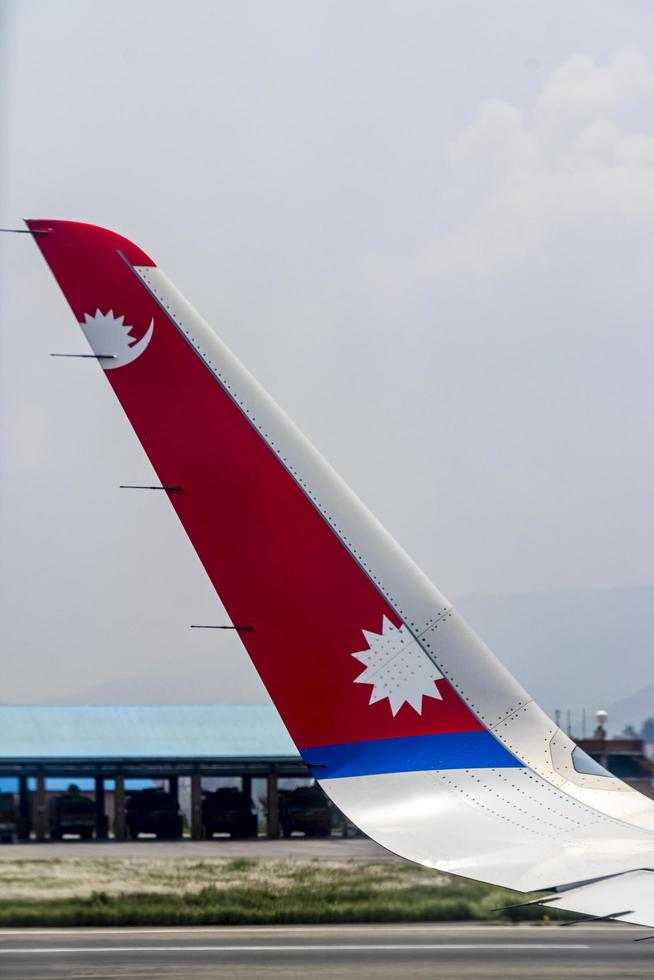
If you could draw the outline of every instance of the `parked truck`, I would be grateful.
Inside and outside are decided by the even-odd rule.
[[[17,827],[18,823],[15,797],[13,793],[4,792],[0,794],[0,842],[5,843],[11,843],[17,836]]]
[[[202,811],[204,836],[210,838],[217,833],[228,833],[235,838],[257,837],[258,819],[254,805],[249,794],[235,787],[221,787],[212,792],[207,792],[203,799]]]
[[[159,838],[176,839],[182,837],[183,827],[183,819],[176,797],[160,788],[149,788],[144,790],[130,792],[127,797],[126,814],[127,829],[130,836],[135,839],[142,833],[153,834]]]
[[[71,784],[65,793],[50,800],[49,807],[50,836],[52,840],[60,840],[65,835],[76,835],[83,840],[90,840],[93,836],[96,821],[95,802],[81,794],[78,786]]]
[[[330,836],[332,824],[332,808],[322,789],[316,783],[308,786],[299,786],[292,790],[280,790],[279,795],[279,804],[280,824],[284,837],[290,837],[294,831],[302,832],[307,836]]]

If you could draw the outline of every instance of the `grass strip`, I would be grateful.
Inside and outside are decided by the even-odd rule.
[[[417,922],[492,922],[543,921],[543,910],[534,906],[497,911],[505,906],[527,900],[525,895],[467,880],[455,878],[405,865],[322,866],[319,862],[295,866],[282,862],[244,862],[217,862],[212,869],[216,882],[187,891],[171,889],[154,893],[134,891],[114,893],[95,889],[87,895],[51,898],[39,897],[0,898],[0,927],[117,926],[157,926]],[[195,866],[196,873],[207,870],[205,866]]]

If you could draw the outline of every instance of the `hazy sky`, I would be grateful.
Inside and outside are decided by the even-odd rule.
[[[17,227],[24,216],[85,219],[127,234],[149,252],[446,594],[526,592],[568,587],[608,588],[653,584],[654,151],[654,7],[647,0],[356,2],[3,2],[0,8],[0,225]],[[29,236],[0,236],[0,562],[1,701],[55,697],[146,669],[165,673],[216,651],[226,698],[263,696],[235,637],[189,631],[188,623],[221,621],[220,607],[165,498],[118,491],[118,484],[148,482],[150,467],[94,362],[48,358],[50,351],[83,350],[82,335]]]

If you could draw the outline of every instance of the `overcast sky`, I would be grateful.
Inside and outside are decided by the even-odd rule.
[[[87,220],[114,228],[148,251],[446,594],[529,592],[572,587],[612,588],[652,584],[654,213],[654,7],[647,0],[359,2],[40,2],[3,0],[0,10],[0,225],[17,227],[25,216]],[[84,349],[67,306],[29,236],[0,236],[0,587],[1,701],[52,698],[143,670],[165,673],[216,656],[227,699],[253,700],[264,696],[235,637],[189,631],[189,622],[220,622],[220,607],[166,500],[155,494],[121,493],[117,484],[148,482],[150,467],[94,362],[48,358],[49,352]]]

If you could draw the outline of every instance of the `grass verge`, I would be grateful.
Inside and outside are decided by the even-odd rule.
[[[382,863],[314,862],[295,864],[291,862],[241,860],[176,864],[173,878],[141,862],[121,862],[119,867],[112,867],[112,862],[74,862],[70,868],[69,895],[58,877],[57,897],[48,894],[48,861],[20,863],[35,866],[7,869],[4,885],[0,870],[0,927],[220,925],[404,922],[460,922],[465,921],[506,922],[543,920],[542,908],[497,909],[526,900],[526,896],[463,879],[454,878],[411,865]],[[20,894],[28,880],[40,883],[27,894]],[[82,876],[90,890],[79,895]],[[91,887],[101,880],[106,887]],[[11,897],[5,896],[13,886]]]

